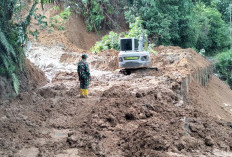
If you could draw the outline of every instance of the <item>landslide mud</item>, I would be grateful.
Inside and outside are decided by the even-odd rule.
[[[19,94],[16,98],[3,101],[0,102],[0,156],[46,156],[51,157],[76,156],[110,156],[125,156],[129,157],[134,156],[231,156],[232,146],[232,125],[230,120],[222,116],[218,118],[206,107],[202,101],[198,101],[197,88],[201,93],[206,87],[198,85],[190,90],[190,95],[184,99],[180,92],[181,84],[181,78],[197,68],[207,66],[209,63],[190,49],[181,49],[177,47],[159,47],[159,53],[153,56],[153,66],[158,67],[158,71],[154,70],[140,70],[127,76],[121,74],[116,70],[109,68],[109,64],[116,64],[115,58],[116,52],[113,56],[108,56],[103,54],[95,55],[89,55],[89,61],[91,65],[92,80],[90,84],[90,95],[88,99],[81,99],[78,94],[79,86],[75,67],[80,55],[58,48],[50,48],[37,45],[31,51],[36,65],[42,68],[47,76],[50,76],[50,83],[43,87],[32,91]],[[44,53],[59,50],[58,56],[50,55],[46,55],[54,58],[51,62],[40,61]],[[225,100],[226,105],[232,103],[232,99],[221,97],[220,102],[211,101],[214,105],[218,105]],[[219,114],[224,114],[230,112],[222,109]],[[216,84],[224,85],[218,79]],[[222,91],[226,88],[220,86]],[[228,90],[227,95],[232,95]],[[103,70],[104,67],[109,69]],[[215,82],[215,79],[210,80]],[[216,100],[217,95],[214,95]]]

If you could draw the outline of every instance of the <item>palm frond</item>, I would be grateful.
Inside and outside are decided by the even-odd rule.
[[[0,28],[0,43],[2,44],[6,51],[8,56],[12,56],[11,55],[13,56],[15,60],[17,60],[17,56],[15,51],[11,44],[10,45],[5,35],[2,31],[1,26]]]
[[[12,73],[13,86],[16,93],[17,95],[19,92],[19,81],[17,75],[14,73]]]
[[[9,69],[10,64],[6,56],[2,54],[1,53],[0,58],[7,72]]]

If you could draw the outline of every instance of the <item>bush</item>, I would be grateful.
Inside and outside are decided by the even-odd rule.
[[[221,15],[217,9],[215,8],[205,7],[205,6],[201,4],[197,5],[195,12],[198,14],[198,24],[199,32],[198,31],[199,36],[196,46],[197,50],[204,49],[206,50],[206,55],[213,55],[218,51],[223,51],[229,48],[230,44],[229,31],[227,26],[225,22],[222,20]]]
[[[227,82],[230,86],[232,90],[232,50],[230,50],[219,54],[215,57],[217,61],[217,63],[215,65],[215,70],[217,74],[218,74],[220,79]]]
[[[120,48],[120,42],[119,40],[122,35],[122,33],[116,33],[112,31],[109,34],[104,36],[101,41],[96,42],[95,47],[94,45],[91,49],[91,52],[96,53],[97,53],[103,50],[112,49],[119,50]]]
[[[37,2],[36,0],[30,8],[31,8],[27,13],[29,14],[24,18],[18,18],[19,15],[22,10],[17,7],[22,4],[18,1],[12,0],[6,0],[4,1],[0,1],[0,8],[4,8],[4,9],[0,11],[0,50],[0,75],[8,78],[12,79],[12,85],[17,95],[19,91],[19,81],[17,75],[19,73],[24,70],[23,69],[24,61],[25,57],[22,46],[24,45],[27,39],[27,29],[30,24],[31,16],[34,15],[34,12],[36,8]]]
[[[120,38],[124,37],[125,38],[135,37],[135,38],[139,39],[140,35],[141,35],[145,36],[146,40],[146,41],[144,44],[146,50],[148,49],[151,51],[153,51],[152,48],[154,45],[155,44],[149,45],[148,46],[147,35],[147,30],[143,29],[142,23],[144,22],[138,17],[137,17],[135,22],[130,24],[129,28],[130,28],[129,32],[125,33],[126,32],[120,33],[116,33],[112,31],[107,35],[104,36],[101,41],[99,41],[91,48],[91,52],[96,53],[97,53],[103,50],[111,49],[120,50]]]
[[[64,25],[65,23],[69,18],[71,14],[71,12],[70,7],[68,7],[64,9],[65,10],[60,13],[60,14],[53,16],[55,17],[51,17],[50,22],[50,27],[53,28],[57,28],[59,30],[65,30],[65,26]]]
[[[78,14],[82,15],[84,17],[86,25],[87,31],[92,31],[99,32],[102,28],[103,27],[107,26],[111,29],[117,27],[117,23],[114,21],[114,17],[119,14],[118,7],[116,7],[114,6],[118,3],[112,0],[81,0],[79,1],[70,1],[72,9]]]

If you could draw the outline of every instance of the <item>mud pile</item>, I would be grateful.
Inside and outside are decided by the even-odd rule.
[[[102,51],[98,54],[96,55],[98,56],[102,58],[103,58],[103,63],[99,62],[99,59],[95,60],[95,62],[91,62],[91,66],[92,64],[95,69],[105,70],[110,71],[108,70],[112,71],[116,70],[118,67],[118,56],[119,52],[115,50],[111,49],[112,50],[106,50]]]
[[[51,76],[51,82],[41,88],[32,91],[19,94],[16,98],[0,102],[0,138],[0,156],[46,156],[50,157],[77,156],[173,156],[232,156],[232,125],[229,116],[229,107],[232,103],[230,99],[232,94],[223,83],[213,77],[206,88],[193,81],[188,95],[181,95],[181,79],[196,69],[208,66],[208,62],[190,49],[181,49],[177,47],[159,47],[158,53],[153,57],[153,61],[157,66],[159,70],[141,70],[126,76],[121,74],[114,70],[115,60],[118,52],[110,50],[99,54],[89,54],[89,61],[93,78],[90,84],[90,96],[87,100],[79,98],[78,93],[79,88],[76,71],[76,65],[81,54],[73,52],[68,52],[60,47],[49,48],[36,44],[31,50],[29,55],[38,66],[45,71],[46,76]],[[220,113],[215,113],[225,102],[227,110],[220,110]],[[217,97],[225,90],[226,96]],[[209,96],[215,97],[209,101],[205,101]]]
[[[218,119],[222,119],[228,121],[228,122],[232,122],[232,100],[231,98],[232,92],[229,86],[221,81],[220,79],[215,76],[214,75],[208,83],[206,87],[202,87],[202,86],[195,82],[191,82],[190,89],[189,98],[193,105],[194,104],[203,108],[201,109],[206,111],[209,115],[214,117]]]
[[[41,88],[35,89],[37,84],[42,85],[43,74],[32,69],[27,71],[30,78],[34,78],[32,82],[28,82],[34,87],[32,91],[21,93],[15,98],[0,101],[0,156],[61,157],[71,156],[76,157],[107,156],[124,156],[128,157],[135,156],[169,156],[173,157],[182,156],[232,156],[232,114],[232,91],[222,82],[213,76],[205,87],[194,81],[191,82],[189,93],[183,95],[181,90],[183,78],[196,71],[209,66],[209,62],[191,49],[182,49],[178,47],[168,47],[160,46],[156,48],[157,54],[152,54],[152,66],[159,70],[144,69],[135,71],[130,75],[126,76],[116,72],[118,52],[113,50],[104,51],[98,54],[93,54],[82,49],[89,49],[98,37],[94,34],[85,32],[85,27],[81,18],[77,17],[71,17],[66,26],[66,30],[61,32],[55,31],[51,33],[45,31],[40,34],[38,44],[33,44],[27,54],[28,58],[45,73],[50,82]],[[76,67],[82,53],[87,53],[91,70],[92,80],[90,84],[90,95],[88,99],[79,99],[79,84],[76,71]],[[44,15],[48,17],[55,15],[45,8]],[[42,47],[41,43],[48,45]]]
[[[137,79],[136,83],[116,85],[103,92],[100,101],[96,104],[97,108],[93,109],[91,114],[78,131],[74,132],[67,140],[71,148],[84,148],[98,156],[172,156],[169,154],[174,154],[174,156],[180,154],[188,156],[201,155],[215,155],[213,150],[217,148],[224,151],[232,151],[231,134],[232,134],[231,123],[223,122],[211,117],[204,112],[201,107],[193,104],[182,104],[181,100],[176,92],[172,90],[171,86],[167,86],[169,80],[157,81],[157,84],[151,83],[147,83],[140,81],[143,79]]]
[[[181,47],[171,46],[166,47],[164,46],[160,46],[155,48],[156,53],[158,54],[153,54],[151,59],[152,61],[152,66],[154,66],[163,71],[163,74],[168,77],[174,77],[176,80],[179,76],[184,77],[188,74],[190,74],[199,69],[201,69],[210,66],[210,64],[205,58],[201,56],[191,48],[185,49],[179,48]]]
[[[44,85],[47,83],[47,79],[44,73],[37,67],[27,59],[25,61],[25,71],[23,71],[17,74],[18,76],[20,86],[19,87],[19,92],[23,92],[35,89]],[[13,82],[11,78],[3,77],[0,76],[0,99],[6,99],[10,97],[12,97],[16,95],[12,82]]]
[[[89,53],[87,53],[88,57],[87,61],[89,62],[90,66],[91,69],[109,71],[113,71],[117,69],[118,67],[118,56],[119,52],[115,50],[111,49],[113,50],[105,50],[97,54]],[[81,55],[84,54],[79,52],[79,53],[70,52],[68,53],[64,53],[60,58],[60,62],[65,63],[70,63],[68,64],[75,63],[77,64],[81,59]]]
[[[62,84],[57,85],[45,87],[30,93],[27,92],[19,94],[15,99],[5,100],[7,101],[1,101],[0,106],[1,109],[0,114],[0,149],[0,156],[46,156],[46,154],[50,156],[55,156],[55,154],[59,154],[58,149],[64,150],[67,148],[65,142],[70,129],[76,127],[77,124],[82,122],[82,120],[89,112],[91,105],[87,106],[83,106],[83,101],[76,97],[77,88],[68,89]],[[93,104],[94,100],[90,100],[88,104]]]
[[[28,90],[33,90],[37,88],[46,85],[48,81],[43,71],[42,71],[32,63],[31,64],[30,60],[26,59],[25,62],[25,68],[26,76],[28,79],[28,83],[26,84],[22,82],[24,80],[21,80],[21,83],[20,84],[22,89],[30,87],[29,88]]]
[[[158,73],[153,72],[151,76],[135,74],[128,80],[121,78],[124,81],[120,81],[103,92],[99,103],[97,103],[98,108],[94,109],[91,114],[81,128],[70,136],[67,141],[72,148],[84,148],[98,156],[180,156],[195,156],[199,155],[206,156],[231,156],[231,153],[224,153],[232,150],[231,136],[232,132],[231,127],[231,123],[226,121],[220,120],[211,114],[207,108],[201,108],[205,105],[195,101],[200,97],[193,97],[184,102],[180,92],[180,82],[182,78],[200,68],[204,68],[210,65],[210,63],[191,49],[181,49],[178,47],[157,47],[158,54],[153,59],[153,64],[155,63],[159,69]]]

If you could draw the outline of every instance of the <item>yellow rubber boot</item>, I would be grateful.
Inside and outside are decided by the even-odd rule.
[[[84,89],[80,89],[80,97],[84,97]]]
[[[87,97],[88,97],[88,89],[84,89],[84,96]]]

